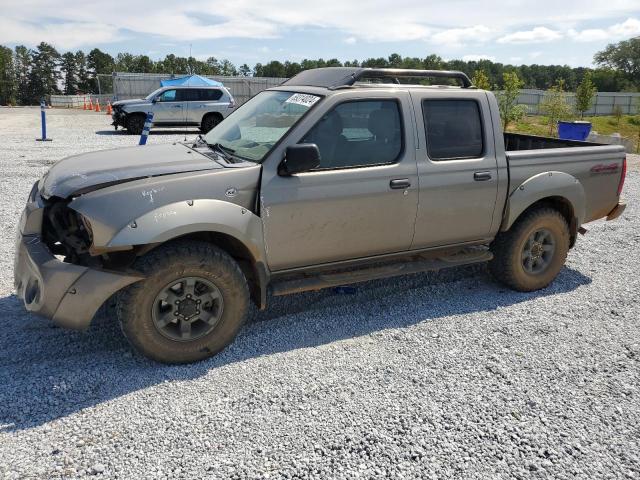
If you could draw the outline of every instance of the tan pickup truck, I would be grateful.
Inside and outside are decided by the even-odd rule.
[[[92,152],[62,160],[34,185],[21,219],[15,260],[15,286],[28,309],[68,328],[87,328],[99,306],[115,294],[119,320],[129,341],[147,356],[163,362],[190,362],[215,354],[231,342],[245,320],[250,301],[265,309],[269,295],[281,295],[485,261],[494,277],[519,292],[544,288],[557,276],[585,223],[601,218],[614,219],[625,209],[620,199],[627,165],[622,147],[503,133],[494,94],[474,88],[464,74],[457,72],[340,68],[308,70],[275,88],[259,93],[208,133],[193,142]]]

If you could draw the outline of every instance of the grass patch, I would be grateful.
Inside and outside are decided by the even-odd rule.
[[[610,135],[614,133],[620,133],[621,136],[631,139],[634,143],[636,153],[640,151],[640,116],[636,115],[625,115],[621,117],[619,124],[617,118],[612,116],[585,117],[583,120],[592,122],[592,130],[605,135]],[[519,122],[513,124],[508,127],[507,131],[544,136],[549,136],[548,117],[532,115],[524,118]],[[553,136],[557,136],[557,128],[554,127]]]

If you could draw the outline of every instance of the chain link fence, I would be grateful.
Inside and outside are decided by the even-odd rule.
[[[112,100],[121,100],[144,97],[156,89],[160,87],[160,81],[173,78],[177,78],[183,75],[127,73],[118,72],[111,75],[98,75],[98,82],[101,95],[109,95]],[[232,94],[238,105],[243,103],[256,94],[265,89],[278,85],[288,79],[284,78],[206,76],[204,77],[221,82]]]
[[[96,98],[104,105],[108,100],[112,101],[144,97],[159,87],[161,80],[176,78],[183,75],[140,73],[126,73],[118,72],[111,75],[98,75],[99,94],[91,94],[91,99],[95,102]],[[232,94],[239,106],[261,91],[281,84],[287,78],[255,77],[241,77],[207,76],[207,78],[221,82]],[[612,115],[619,106],[622,113],[631,115],[640,113],[640,93],[614,92],[598,92],[595,97],[591,109],[584,113],[588,116],[597,115]],[[518,98],[518,103],[527,106],[528,115],[537,115],[541,113],[540,106],[544,98],[545,90],[522,90]],[[62,107],[82,107],[82,99],[70,98],[63,96],[52,96],[52,105]],[[571,106],[575,107],[575,93],[566,93],[567,101]]]

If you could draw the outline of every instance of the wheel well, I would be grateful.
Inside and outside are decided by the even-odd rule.
[[[218,118],[219,120],[223,120],[223,117],[221,113],[219,112],[209,112],[204,115],[202,119],[203,120],[209,116],[214,116]]]
[[[558,196],[552,196],[550,197],[546,197],[537,201],[531,205],[521,213],[516,221],[525,214],[532,210],[543,207],[551,208],[559,212],[565,219],[569,227],[570,235],[570,248],[574,246],[577,236],[577,218],[576,220],[574,209],[570,201],[564,197]]]
[[[172,242],[183,240],[197,240],[211,243],[228,253],[238,264],[243,273],[247,279],[252,301],[260,308],[264,308],[264,304],[266,300],[263,291],[266,287],[265,273],[260,271],[264,269],[258,263],[245,245],[233,236],[218,232],[205,232],[190,233],[170,240]],[[146,253],[161,244],[158,244],[149,249],[145,249],[144,253]],[[138,255],[143,254],[142,250]]]

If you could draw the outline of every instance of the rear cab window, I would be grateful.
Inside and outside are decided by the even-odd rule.
[[[427,150],[429,158],[434,161],[469,159],[483,157],[485,149],[483,130],[480,107],[478,101],[471,99],[426,99],[422,101],[422,106],[426,135]]]

